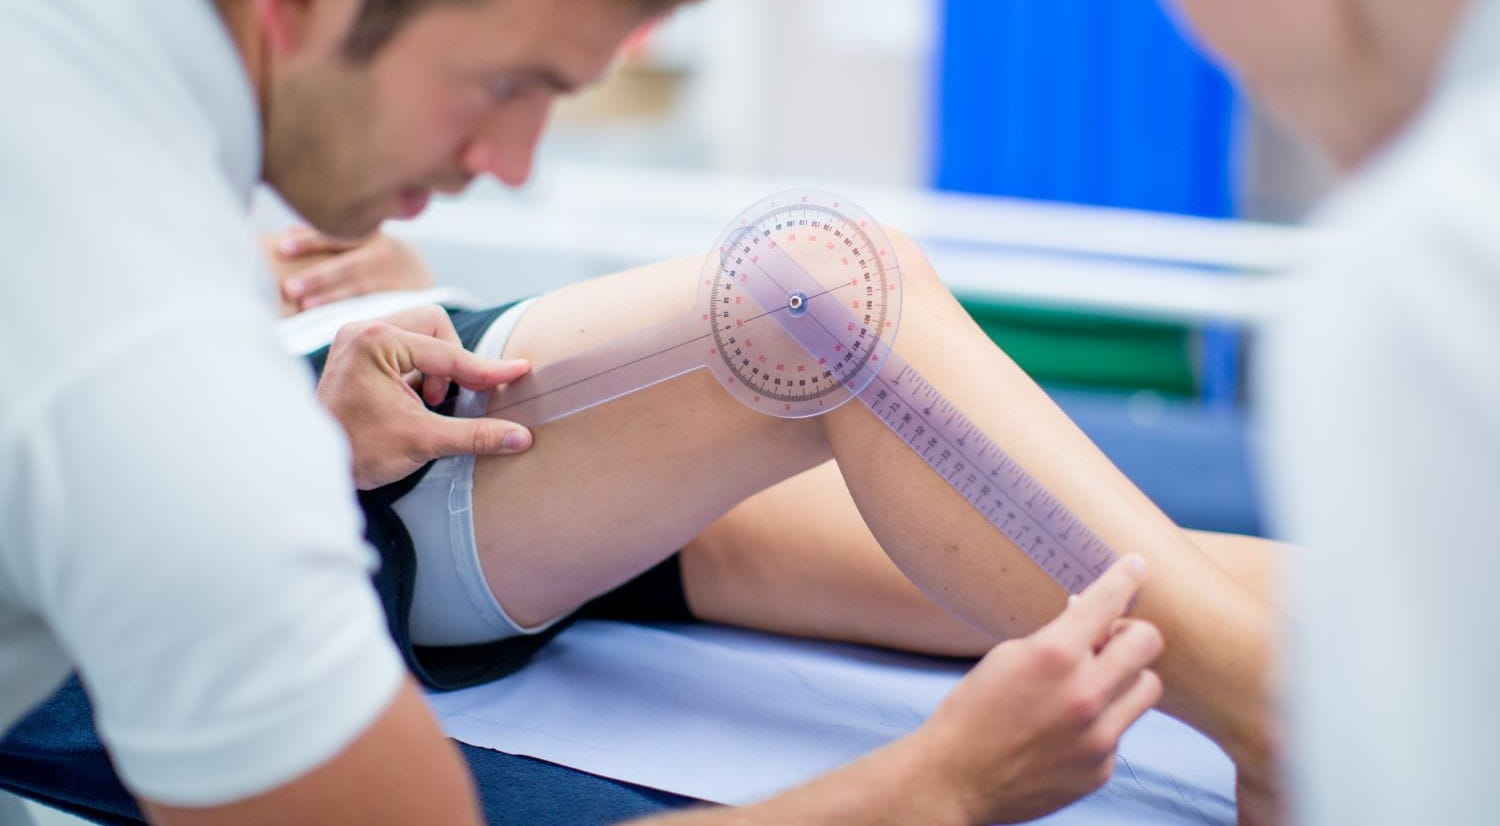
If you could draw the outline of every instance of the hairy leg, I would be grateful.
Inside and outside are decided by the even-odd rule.
[[[701,370],[537,429],[535,447],[520,456],[481,458],[476,469],[476,532],[487,579],[502,604],[522,623],[548,619],[623,581],[685,544],[745,497],[834,457],[865,524],[898,567],[924,592],[991,638],[1025,635],[1058,614],[1066,594],[857,401],[810,420],[779,420],[749,411]],[[1016,365],[990,342],[945,289],[916,246],[892,232],[903,267],[903,321],[897,348],[907,360],[1115,550],[1146,556],[1152,572],[1137,601],[1136,614],[1157,624],[1168,644],[1157,666],[1167,688],[1162,707],[1220,741],[1243,766],[1263,767],[1266,747],[1264,677],[1268,664],[1269,610],[1208,557],[1119,472]],[[563,290],[540,299],[514,332],[504,354],[544,364],[690,311],[698,262],[682,261],[628,272]],[[804,510],[784,517],[816,525],[823,515]]]

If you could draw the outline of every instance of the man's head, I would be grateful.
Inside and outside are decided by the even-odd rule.
[[[252,7],[230,10],[235,0],[220,0],[255,79],[264,123],[265,180],[311,223],[332,236],[356,237],[374,230],[385,217],[411,217],[423,209],[431,191],[460,191],[478,174],[489,173],[514,186],[528,178],[534,152],[554,96],[596,81],[604,73],[629,33],[682,0],[248,0]]]
[[[1470,0],[1171,0],[1195,30],[1229,66],[1247,92],[1292,129],[1317,144],[1343,167],[1356,166],[1404,125],[1426,97],[1445,46],[1458,18]]]

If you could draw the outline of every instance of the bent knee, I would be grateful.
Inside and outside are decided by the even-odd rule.
[[[920,244],[900,229],[887,223],[881,226],[899,265],[902,291],[905,295],[902,304],[903,312],[916,308],[928,308],[938,312],[946,313],[961,309],[959,302],[948,287],[941,279]]]

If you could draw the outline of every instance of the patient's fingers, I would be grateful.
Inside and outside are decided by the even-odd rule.
[[[342,252],[358,246],[368,239],[338,239],[323,234],[307,226],[295,225],[282,232],[277,238],[275,244],[277,251],[284,256],[291,257],[317,253]]]
[[[284,290],[290,298],[301,300],[303,310],[359,294],[356,286],[350,282],[361,265],[358,253],[337,257],[310,266],[284,281]]]
[[[318,249],[300,256],[311,263],[289,275],[282,281],[283,293],[303,310],[340,300],[373,292],[392,290],[413,290],[432,286],[435,282],[419,254],[409,246],[385,234],[377,233],[356,246],[340,247],[319,242]],[[317,261],[317,255],[327,256],[326,260]]]

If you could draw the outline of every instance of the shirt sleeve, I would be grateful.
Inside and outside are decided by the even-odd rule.
[[[0,360],[8,370],[0,394],[0,571],[8,607],[37,618],[77,667],[93,700],[98,728],[125,782],[139,795],[171,804],[208,805],[239,799],[285,783],[335,755],[389,705],[403,674],[367,575],[375,562],[360,536],[344,437],[315,402],[306,366],[283,355],[274,337],[273,288],[243,213],[261,151],[253,91],[215,13],[204,4],[75,2],[0,3],[0,51],[20,83],[0,83],[0,182],[5,278],[0,310]]]
[[[213,299],[179,304],[123,327],[95,359],[80,361],[21,443],[20,467],[30,480],[25,505],[31,532],[24,580],[61,644],[77,664],[96,707],[98,729],[128,787],[146,798],[178,805],[214,805],[278,787],[331,758],[374,720],[392,699],[403,675],[369,579],[375,556],[361,540],[345,442],[335,423],[316,404],[306,368],[279,353],[267,317],[242,302]]]

